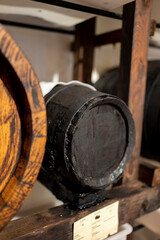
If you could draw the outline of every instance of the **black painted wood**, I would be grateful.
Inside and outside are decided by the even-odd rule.
[[[46,151],[39,179],[44,184],[63,201],[73,201],[85,197],[87,202],[91,201],[86,197],[86,193],[92,192],[92,199],[99,191],[101,200],[103,195],[101,190],[118,179],[121,175],[127,161],[131,154],[134,143],[134,137],[135,137],[133,120],[127,106],[119,98],[109,95],[101,93],[78,83],[73,83],[68,85],[58,85],[54,88],[45,97],[47,111],[48,131],[48,138],[46,147]]]

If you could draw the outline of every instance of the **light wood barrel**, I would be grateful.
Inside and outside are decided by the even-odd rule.
[[[0,229],[2,229],[16,213],[19,209],[30,192],[39,172],[44,153],[46,138],[46,113],[44,101],[38,81],[38,80],[30,64],[18,46],[12,38],[0,24],[0,106]]]

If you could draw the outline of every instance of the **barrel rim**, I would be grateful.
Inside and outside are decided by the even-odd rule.
[[[110,94],[102,94],[100,91],[100,96],[98,96],[94,97],[82,105],[82,107],[78,109],[78,110],[73,116],[69,124],[65,133],[64,144],[64,159],[66,166],[67,169],[76,179],[82,186],[82,184],[87,187],[90,187],[94,189],[101,189],[107,186],[115,181],[116,178],[117,180],[122,173],[131,155],[134,146],[135,140],[135,131],[134,122],[131,114],[128,108],[124,102],[119,98]],[[93,108],[94,105],[98,105],[101,104],[108,104],[113,105],[117,108],[124,119],[126,124],[126,131],[127,137],[126,146],[124,150],[124,153],[122,157],[117,164],[115,168],[115,166],[111,168],[105,177],[100,179],[100,180],[89,179],[85,179],[79,176],[79,174],[75,171],[74,170],[74,164],[72,160],[72,141],[73,135],[76,129],[77,124],[81,119],[84,114],[88,109]],[[70,139],[70,141],[67,140]]]

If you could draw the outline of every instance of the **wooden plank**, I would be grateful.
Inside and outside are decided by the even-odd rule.
[[[92,0],[67,0],[65,1],[70,2],[83,5],[87,6],[101,9],[106,10],[112,10],[121,6],[130,2],[135,1],[133,0],[115,0],[117,1],[109,0],[98,0],[100,1]]]
[[[119,200],[119,221],[120,225],[130,221],[131,219],[136,218],[152,211],[160,207],[160,186],[150,188],[140,182],[136,181],[131,183],[122,185],[113,189],[107,191],[106,195],[108,199],[101,203],[88,209],[76,211],[69,209],[67,205],[65,205],[50,209],[48,211],[14,221],[10,222],[8,226],[0,232],[0,240],[11,239],[18,239],[16,240],[31,239],[33,240],[38,239],[45,239],[49,240],[54,239],[58,240],[62,239],[71,240],[72,238],[72,224],[79,219],[118,200]],[[125,214],[127,210],[129,214]]]
[[[150,20],[151,10],[152,4],[152,0],[145,1],[143,0],[138,0],[134,3],[131,3],[125,6],[124,7],[123,33],[121,55],[121,69],[119,89],[119,96],[125,100],[128,104],[131,112],[133,116],[135,122],[136,134],[136,141],[135,145],[131,159],[126,168],[123,179],[124,182],[130,180],[137,178],[138,174],[138,164],[140,152],[141,144],[142,127],[143,117],[143,112],[145,92],[146,82],[147,62],[148,42],[149,38]],[[132,35],[132,28],[133,30],[133,38]],[[127,94],[129,89],[129,95]],[[135,13],[133,12],[135,8]]]
[[[75,31],[76,31],[75,37],[75,41],[74,48],[75,46],[74,63],[74,77],[73,75],[74,80],[78,80],[86,83],[91,84],[91,76],[93,65],[94,44],[95,30],[95,18],[92,18],[80,24],[76,25]]]
[[[36,21],[39,25],[41,23],[37,22],[39,21],[47,26],[51,26],[49,25],[54,24],[64,27],[72,27],[76,24],[78,24],[96,15],[92,14],[81,12],[52,5],[49,5],[28,0],[23,0],[21,1],[17,0],[11,1],[13,0],[1,0],[0,3],[0,14],[2,19],[6,17],[5,16],[9,17],[10,20],[14,20],[19,22],[26,23],[36,24]]]

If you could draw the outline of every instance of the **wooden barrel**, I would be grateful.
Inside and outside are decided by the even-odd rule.
[[[146,91],[144,110],[143,130],[142,137],[142,142],[141,155],[148,158],[155,159],[160,161],[160,143],[159,139],[160,131],[160,104],[159,100],[160,92],[160,61],[156,60],[152,61],[154,60],[148,62],[147,80]],[[117,85],[119,73],[119,68],[114,68],[116,69],[111,69],[111,70],[104,73],[95,85],[95,86],[98,90],[103,92],[117,95]]]
[[[131,154],[133,148],[135,135],[133,119],[125,103],[118,98],[111,95],[103,94],[87,86],[75,82],[67,85],[59,84],[50,91],[45,97],[47,113],[47,131],[48,135],[45,154],[42,171],[39,177],[40,181],[43,183],[62,200],[66,201],[71,199],[70,194],[76,192],[82,192],[90,190],[102,189],[114,182],[119,178]],[[65,188],[69,189],[71,192],[65,195]],[[48,179],[46,182],[44,173],[46,173]],[[63,190],[63,194],[60,190],[60,186]]]
[[[43,157],[46,139],[46,113],[44,100],[39,85],[38,80],[30,64],[22,52],[9,34],[5,31],[0,24],[0,106],[0,229],[2,229],[16,213],[19,209],[30,192],[32,186],[36,179],[40,168]]]

